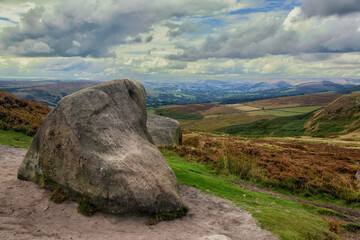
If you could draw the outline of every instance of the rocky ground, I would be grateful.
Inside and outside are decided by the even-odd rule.
[[[124,239],[196,239],[208,240],[239,239],[276,239],[268,232],[261,229],[257,226],[254,218],[247,212],[235,206],[232,202],[206,194],[194,188],[186,186],[181,186],[181,194],[184,201],[190,210],[186,217],[169,222],[162,222],[154,226],[148,226],[144,223],[147,218],[136,216],[121,217],[106,215],[98,213],[91,217],[86,217],[76,212],[77,202],[67,201],[58,205],[48,200],[50,195],[49,191],[41,189],[31,182],[21,181],[16,178],[17,169],[27,149],[17,149],[12,147],[0,145],[0,239]]]

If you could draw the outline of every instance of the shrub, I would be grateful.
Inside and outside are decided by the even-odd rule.
[[[81,200],[78,203],[77,211],[82,214],[86,216],[92,216],[97,210],[96,206],[89,200],[85,198]]]

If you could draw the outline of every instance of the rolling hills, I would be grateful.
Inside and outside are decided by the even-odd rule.
[[[219,131],[231,134],[259,136],[290,136],[288,137],[295,136],[307,135],[315,137],[325,137],[348,134],[356,132],[360,129],[360,93],[352,93],[354,94],[344,95],[335,100],[325,107],[303,115],[283,117],[270,120],[263,120],[255,122],[226,127],[218,129]]]
[[[294,84],[289,81],[274,81],[249,82],[238,80],[214,80],[208,79],[206,80],[157,81],[141,81],[147,91],[147,104],[148,108],[156,108],[162,106],[220,102],[223,104],[233,104],[285,96],[290,96],[319,93],[330,92],[336,93],[345,89],[345,94],[356,90],[358,86],[348,83],[339,84],[329,81],[317,81],[298,84]],[[58,101],[63,97],[74,92],[100,83],[95,81],[54,80],[35,79],[9,80],[0,78],[0,88],[17,96],[34,100],[46,104],[51,107],[55,107]]]
[[[309,94],[304,95],[281,97],[268,99],[241,103],[242,104],[232,104],[224,105],[213,103],[182,105],[178,105],[166,107],[156,108],[154,113],[161,115],[174,118],[180,121],[184,129],[204,131],[213,131],[225,127],[229,127],[244,124],[250,124],[254,122],[266,119],[270,120],[282,117],[290,117],[309,113],[326,105],[341,96],[340,94]],[[250,126],[252,125],[247,125],[246,128]]]

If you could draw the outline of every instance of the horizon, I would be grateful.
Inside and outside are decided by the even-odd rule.
[[[157,0],[152,2],[139,0],[133,2],[108,0],[104,1],[46,1],[42,0],[18,1],[3,0],[0,5],[0,79],[87,80],[103,81],[122,78],[131,78],[143,82],[147,81],[164,82],[213,80],[249,82],[274,81],[287,81],[293,84],[325,80],[355,83],[360,79],[360,6],[357,0],[349,0],[341,2],[333,0],[258,0],[254,1],[246,0],[200,0],[195,4],[188,0],[178,1]]]

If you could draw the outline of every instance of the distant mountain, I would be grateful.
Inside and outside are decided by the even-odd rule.
[[[329,81],[323,81],[321,82],[313,82],[305,83],[294,86],[292,90],[288,92],[301,92],[302,94],[309,93],[327,92],[330,91],[336,91],[345,87],[353,86],[348,84],[344,85],[340,84]]]
[[[147,107],[156,107],[168,105],[177,105],[219,102],[223,104],[232,104],[284,96],[291,96],[333,91],[337,92],[346,87],[352,87],[352,85],[335,83],[330,81],[303,83],[304,84],[294,85],[286,81],[277,81],[247,82],[232,80],[216,80],[206,79],[206,80],[155,82],[157,81],[144,81],[142,82],[147,91]],[[98,84],[100,82],[86,81],[64,81],[56,80],[34,81],[25,81],[21,80],[5,81],[0,80],[0,88],[17,96],[38,101],[38,102],[46,104],[51,107],[55,107],[58,102],[63,97],[76,91]]]
[[[10,129],[15,131],[22,132],[30,136],[35,134],[40,126],[42,121],[45,117],[51,110],[47,105],[36,102],[31,100],[23,99],[17,97],[0,89],[0,128],[6,130]]]

